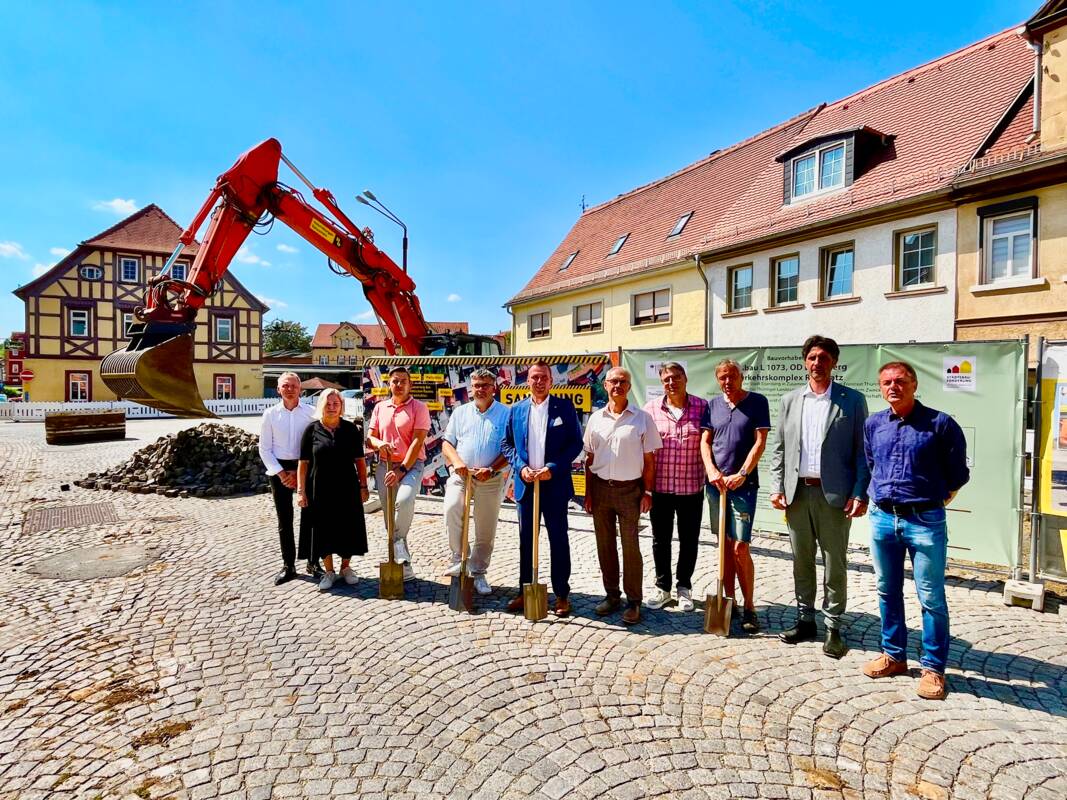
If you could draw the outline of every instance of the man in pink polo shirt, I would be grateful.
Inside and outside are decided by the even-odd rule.
[[[410,375],[406,368],[397,366],[388,371],[391,397],[373,406],[369,427],[368,444],[378,452],[379,460],[375,473],[376,485],[381,496],[387,487],[398,486],[396,502],[395,558],[404,564],[404,581],[415,579],[406,538],[413,519],[415,502],[421,486],[424,465],[427,456],[424,443],[431,424],[427,405],[410,395],[411,386]]]

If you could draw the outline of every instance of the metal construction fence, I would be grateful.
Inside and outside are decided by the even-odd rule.
[[[86,410],[124,410],[127,419],[170,418],[174,416],[150,407],[127,401],[98,401],[94,402],[14,402],[0,403],[0,420],[10,420],[24,422],[44,422],[45,413]],[[257,415],[278,402],[278,398],[237,398],[239,399],[206,400],[205,405],[212,412],[220,417]],[[359,398],[345,398],[345,415],[350,417],[363,416],[363,401]],[[317,397],[301,397],[301,402],[315,404]]]

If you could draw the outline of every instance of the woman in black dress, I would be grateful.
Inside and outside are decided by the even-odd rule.
[[[344,400],[336,389],[326,389],[319,395],[315,421],[306,429],[302,439],[297,479],[298,506],[305,509],[304,517],[310,528],[307,538],[310,551],[309,558],[315,562],[321,557],[325,571],[318,587],[320,591],[328,591],[339,577],[352,586],[359,580],[349,566],[352,555],[363,555],[368,551],[363,504],[369,498],[362,432],[354,423],[342,418]],[[341,557],[340,577],[334,572],[332,558],[335,553]]]

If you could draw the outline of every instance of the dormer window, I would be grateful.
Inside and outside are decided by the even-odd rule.
[[[616,240],[608,254],[608,256],[612,256],[616,254],[621,250],[629,236],[629,233],[622,235]]]
[[[669,234],[667,238],[671,238],[677,236],[682,232],[693,214],[693,212],[691,211],[682,215],[678,220]]]
[[[561,272],[567,270],[571,265],[579,252],[577,250],[572,253],[568,255],[559,270]]]
[[[794,158],[792,162],[792,199],[798,199],[813,194],[839,188],[844,185],[844,165],[845,143],[836,143]]]

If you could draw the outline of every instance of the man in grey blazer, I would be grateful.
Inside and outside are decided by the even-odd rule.
[[[793,575],[799,614],[797,624],[778,636],[789,645],[816,639],[815,604],[817,591],[815,558],[818,547],[824,560],[823,610],[827,632],[823,653],[839,659],[848,651],[840,628],[847,597],[847,545],[851,520],[866,513],[870,477],[864,451],[863,429],[868,413],[864,395],[832,380],[832,371],[839,358],[839,347],[833,339],[816,335],[807,338],[801,351],[808,374],[808,384],[783,396],[772,450],[770,500],[774,507],[785,511],[794,558]]]

